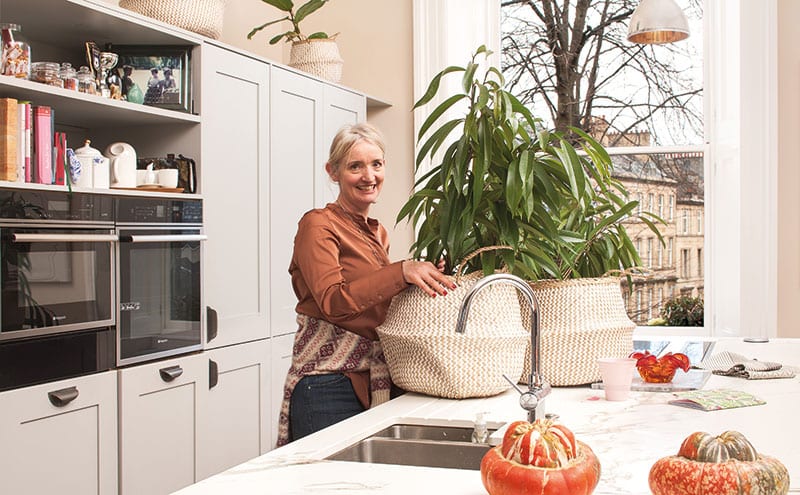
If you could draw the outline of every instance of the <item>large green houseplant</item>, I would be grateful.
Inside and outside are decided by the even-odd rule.
[[[624,225],[630,218],[645,222],[660,240],[653,215],[636,213],[638,202],[628,200],[625,188],[613,177],[610,156],[599,143],[580,129],[572,129],[573,137],[547,131],[532,113],[504,88],[503,76],[496,67],[481,70],[478,58],[489,53],[484,46],[478,49],[466,67],[450,66],[436,75],[414,109],[426,104],[437,95],[443,76],[461,74],[461,89],[438,104],[421,126],[418,136],[417,170],[429,157],[433,166],[417,180],[415,190],[398,215],[398,222],[408,218],[418,230],[412,254],[432,260],[444,258],[450,270],[468,259],[465,271],[482,270],[485,274],[503,268],[529,281],[539,303],[542,341],[541,355],[543,375],[554,385],[577,385],[599,380],[597,357],[626,357],[632,347],[633,323],[625,312],[618,278],[602,277],[605,273],[637,267],[641,261]],[[485,246],[506,245],[513,250],[490,251],[469,259],[468,255]],[[445,117],[451,109],[466,107],[463,115],[456,118]],[[530,375],[529,367],[523,372],[522,382]]]
[[[512,94],[503,88],[504,80],[498,68],[490,67],[482,71],[478,58],[491,52],[480,46],[466,67],[450,66],[432,78],[425,94],[414,104],[414,110],[430,102],[438,93],[441,80],[449,74],[462,74],[461,91],[449,96],[432,111],[419,130],[416,164],[418,170],[428,157],[434,166],[417,180],[414,192],[398,214],[397,221],[410,220],[419,232],[412,248],[414,256],[432,259],[445,258],[448,267],[453,267],[478,248],[491,245],[510,245],[514,251],[487,252],[470,262],[470,269],[482,269],[488,273],[504,265],[513,273],[530,280],[598,277],[610,271],[638,266],[640,258],[625,228],[625,220],[636,215],[637,202],[628,200],[623,185],[613,177],[610,157],[601,145],[580,129],[572,129],[580,145],[579,150],[563,135],[545,130],[538,119]],[[464,115],[447,121],[445,113],[458,105],[466,105]],[[644,213],[638,216],[660,237],[651,217]]]

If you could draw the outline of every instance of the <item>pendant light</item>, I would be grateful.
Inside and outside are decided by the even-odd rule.
[[[628,40],[633,43],[650,44],[661,44],[674,42],[686,39],[689,35],[688,21],[684,13],[674,0],[641,0],[630,20],[628,35]]]

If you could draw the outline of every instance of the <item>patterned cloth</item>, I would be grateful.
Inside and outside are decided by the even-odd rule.
[[[284,388],[284,394],[279,417],[279,433],[277,446],[284,445],[290,441],[289,409],[291,396],[297,383],[305,376],[326,374],[369,371],[371,397],[370,408],[389,400],[391,385],[389,372],[380,342],[376,340],[370,340],[325,321],[298,314],[297,319],[299,328],[294,341],[292,364],[288,372]]]
[[[795,375],[795,369],[778,363],[762,361],[748,358],[745,356],[730,352],[726,351],[715,354],[707,358],[700,363],[698,367],[704,369],[710,369],[714,374],[718,375],[738,377],[750,379],[793,378]]]

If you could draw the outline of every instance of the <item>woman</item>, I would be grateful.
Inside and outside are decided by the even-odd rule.
[[[296,307],[299,328],[295,338],[292,363],[286,381],[280,417],[278,446],[303,437],[389,399],[391,382],[375,328],[384,321],[391,298],[413,283],[432,297],[445,294],[456,286],[433,263],[416,261],[391,262],[388,257],[388,237],[386,229],[376,220],[369,217],[370,208],[380,195],[385,176],[384,143],[379,133],[372,125],[362,124],[344,126],[333,139],[326,171],[333,182],[339,184],[339,195],[335,202],[306,213],[299,223],[289,270],[298,303]]]

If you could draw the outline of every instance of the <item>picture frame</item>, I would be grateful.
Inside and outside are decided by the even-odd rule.
[[[191,79],[190,74],[191,46],[153,45],[113,45],[110,50],[118,54],[118,61],[110,76],[119,78],[122,96],[130,102],[191,113]]]

